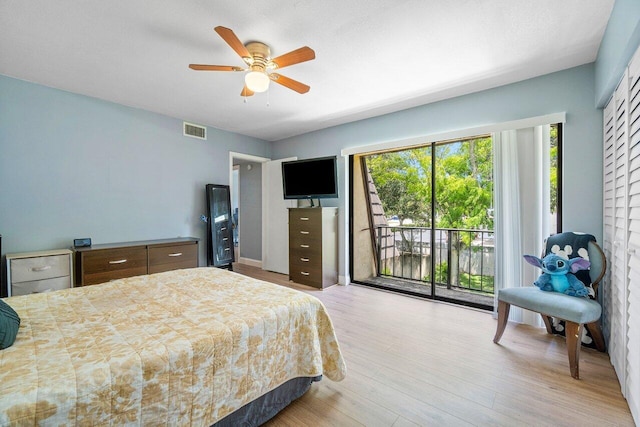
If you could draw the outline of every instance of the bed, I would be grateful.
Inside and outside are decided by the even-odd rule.
[[[0,425],[201,425],[259,425],[307,390],[313,382],[325,378],[338,382],[345,377],[346,368],[330,318],[322,303],[312,295],[217,268],[201,267],[122,279],[98,285],[4,299],[19,314],[21,322],[15,344],[0,351]]]

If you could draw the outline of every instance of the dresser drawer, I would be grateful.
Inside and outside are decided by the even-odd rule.
[[[188,244],[163,246],[149,246],[149,274],[156,273],[179,269],[198,267],[198,247],[197,243],[192,243]]]
[[[67,287],[69,287],[70,265],[70,255],[55,255],[51,256],[43,256],[28,258],[10,259],[11,283],[25,282],[41,280],[59,277],[67,277]]]
[[[299,235],[294,234],[296,233],[291,233],[289,237],[290,237],[290,250],[302,250],[307,252],[320,254],[322,250],[322,240],[321,236]]]
[[[304,249],[306,248],[291,247],[289,255],[289,260],[290,264],[311,265],[316,266],[321,266],[322,260],[322,252],[311,247]]]
[[[315,228],[321,226],[322,220],[322,208],[301,208],[299,209],[292,209],[289,211],[290,215],[289,218],[291,223],[296,223],[301,224],[310,223]]]
[[[298,283],[308,284],[316,286],[322,283],[322,261],[321,252],[310,248],[291,248],[289,256],[289,266],[290,278]]]
[[[13,283],[11,287],[12,296],[25,295],[33,293],[38,293],[51,291],[65,289],[70,287],[70,276],[60,277],[42,280],[23,282]]]
[[[303,265],[294,263],[293,265],[289,264],[289,279],[297,283],[308,285],[320,288],[322,288],[323,281],[322,270],[319,265],[317,268],[315,268],[309,265]]]
[[[130,247],[98,250],[82,253],[82,273],[83,281],[82,285],[88,285],[102,283],[117,279],[134,276],[147,274],[147,248],[143,246],[141,247]]]
[[[290,227],[289,230],[291,235],[305,237],[320,239],[322,238],[322,231],[320,226],[314,226],[314,221],[304,222],[294,222],[296,221],[290,223]]]

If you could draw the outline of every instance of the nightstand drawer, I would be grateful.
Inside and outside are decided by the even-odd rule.
[[[6,254],[7,275],[8,283],[7,290],[8,296],[19,295],[69,288],[73,286],[72,251],[64,249]]]
[[[70,276],[61,277],[42,280],[13,283],[12,286],[12,296],[25,295],[33,293],[38,293],[58,290],[65,289],[70,287]]]
[[[29,258],[10,259],[11,281],[13,283],[41,280],[59,277],[67,277],[67,282],[69,282],[68,276],[70,276],[70,264],[69,259],[70,255],[56,255],[52,256],[44,256]]]

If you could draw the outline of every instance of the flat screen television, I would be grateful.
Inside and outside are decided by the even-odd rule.
[[[284,199],[309,199],[332,198],[338,198],[337,160],[336,156],[325,157],[282,162],[282,167],[283,189]]]

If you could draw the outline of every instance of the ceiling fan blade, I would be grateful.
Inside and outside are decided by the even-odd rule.
[[[235,66],[212,65],[202,64],[189,64],[189,68],[194,70],[209,71],[246,71],[243,68]]]
[[[302,94],[306,93],[310,90],[310,86],[307,85],[287,77],[276,73],[271,73],[269,76],[271,80],[277,83],[295,91]]]
[[[220,26],[213,28],[225,41],[240,57],[245,58],[251,58],[251,55],[247,49],[244,45],[238,38],[232,30],[228,28]]]
[[[315,54],[314,50],[306,46],[300,48],[290,52],[282,55],[271,60],[272,63],[276,65],[277,68],[282,68],[299,63],[315,59]]]
[[[241,93],[241,96],[245,97],[249,96],[253,96],[254,94],[254,92],[252,91],[245,85]]]

